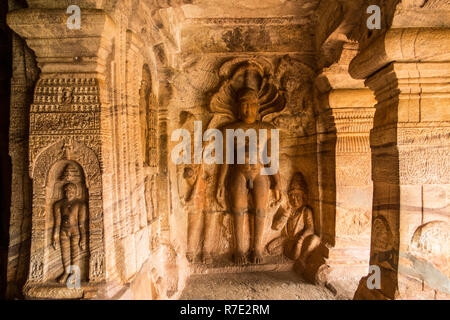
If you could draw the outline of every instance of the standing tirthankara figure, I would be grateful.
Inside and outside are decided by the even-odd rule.
[[[237,145],[234,140],[234,150],[245,150],[245,164],[239,164],[235,156],[233,164],[222,164],[219,173],[217,192],[217,200],[221,206],[225,207],[226,197],[229,202],[229,208],[234,218],[234,228],[236,244],[234,254],[235,264],[245,264],[247,255],[246,250],[246,244],[249,240],[252,245],[252,262],[256,264],[263,264],[264,244],[264,234],[266,227],[266,219],[269,203],[272,178],[275,192],[275,198],[279,201],[281,194],[280,177],[278,171],[272,175],[262,175],[261,170],[264,166],[259,158],[256,164],[249,164],[249,152],[250,147],[247,139],[244,146]],[[258,94],[254,89],[244,88],[237,93],[237,101],[239,120],[222,128],[225,137],[228,129],[256,130],[259,135],[260,129],[266,129],[267,135],[267,146],[271,145],[270,131],[276,128],[268,123],[260,121]],[[244,221],[249,218],[249,225],[255,230],[253,239],[246,233]],[[229,173],[228,181],[225,180]],[[257,140],[261,143],[261,137]],[[262,155],[258,154],[258,158]]]
[[[77,186],[72,183],[68,183],[63,186],[63,198],[55,203],[53,209],[54,221],[52,244],[54,249],[57,250],[58,237],[59,239],[64,270],[57,280],[60,283],[65,283],[70,275],[70,266],[75,264],[80,249],[85,251],[86,243],[86,205],[84,201],[76,197],[77,193]]]
[[[304,264],[311,253],[320,243],[320,238],[315,234],[314,225],[314,219],[312,210],[307,204],[308,187],[302,173],[296,173],[293,177],[290,184],[288,194],[289,203],[288,208],[281,207],[279,212],[275,215],[271,229],[278,230],[282,229],[281,236],[271,241],[267,246],[269,253],[275,255],[283,253],[291,259],[298,260],[299,263]]]

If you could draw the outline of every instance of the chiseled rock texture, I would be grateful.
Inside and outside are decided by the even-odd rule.
[[[176,299],[180,298],[313,299],[449,299],[450,157],[450,3],[446,0],[78,0],[10,0],[0,5],[0,56],[6,63],[0,68],[0,103],[7,117],[2,117],[0,137],[2,184],[1,228],[2,292],[8,299]],[[229,129],[277,130],[279,168],[268,176],[259,174],[260,164],[230,166],[199,160],[196,148],[211,153],[210,132],[224,132]],[[192,146],[179,153],[181,137],[176,130],[186,129]],[[375,4],[382,14],[374,17],[366,9]],[[367,21],[374,18],[381,28],[369,29]],[[184,153],[184,163],[176,163],[174,159]],[[368,285],[376,277],[377,287]]]

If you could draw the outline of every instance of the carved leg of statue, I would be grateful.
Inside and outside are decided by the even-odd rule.
[[[270,241],[266,247],[267,250],[270,255],[274,256],[281,255],[283,252],[283,250],[285,242],[285,238],[283,237],[278,237]]]
[[[234,254],[234,260],[236,264],[241,265],[246,263],[245,241],[248,237],[245,234],[245,221],[246,215],[244,214],[244,210],[240,211],[237,210],[233,212],[234,216],[234,227],[236,242],[236,246]]]
[[[269,201],[270,183],[268,176],[260,176],[255,177],[252,193],[254,203],[255,207],[254,238],[253,263],[258,264],[262,264],[264,261],[263,257],[264,253],[264,235],[266,227],[266,218],[268,205]]]
[[[61,231],[60,236],[60,241],[61,251],[63,266],[64,271],[63,272],[57,279],[58,283],[62,284],[66,283],[67,279],[69,276],[69,268],[71,261],[71,237],[69,233],[64,231]]]
[[[80,242],[80,234],[78,233],[74,234],[73,233],[70,240],[71,246],[71,259],[70,264],[79,266],[80,252],[80,246],[79,248]]]
[[[292,239],[290,249],[288,245],[288,257],[291,259],[296,260],[300,257],[302,250],[304,242],[304,241],[293,240]]]
[[[290,259],[295,260],[299,257],[299,253],[297,256],[296,253],[296,248],[300,247],[301,249],[301,245],[299,245],[298,241],[295,240],[291,238],[287,238],[284,245],[284,255]]]
[[[205,213],[204,243],[203,246],[203,263],[208,264],[212,263],[212,253],[215,248],[218,223],[218,220],[221,214],[219,213]]]
[[[303,248],[302,248],[300,256],[300,260],[306,263],[306,260],[310,255],[320,244],[320,238],[316,235],[310,235],[305,239]]]
[[[189,262],[198,262],[198,256],[199,248],[203,226],[203,212],[194,212],[193,213],[191,209],[188,215],[188,242],[187,251],[186,255]]]
[[[248,203],[248,190],[246,184],[246,180],[244,176],[239,172],[235,171],[231,176],[230,183],[230,192],[231,210],[233,215],[234,221],[234,226],[235,238],[236,242],[234,254],[234,259],[235,263],[240,265],[245,264],[246,260],[245,244],[249,238],[245,231],[245,219],[247,218],[245,213],[247,209]]]

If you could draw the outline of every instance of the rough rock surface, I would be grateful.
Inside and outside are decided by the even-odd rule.
[[[191,300],[334,300],[335,298],[331,291],[324,287],[314,285],[304,282],[298,275],[293,272],[256,272],[254,273],[220,274],[200,275],[191,276],[188,280],[180,299]]]

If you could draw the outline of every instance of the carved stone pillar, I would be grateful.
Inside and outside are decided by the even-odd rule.
[[[328,103],[331,110],[331,117],[330,121],[334,123],[336,134],[334,150],[334,163],[335,167],[334,176],[335,185],[333,199],[335,210],[334,246],[330,249],[327,263],[331,268],[327,278],[328,283],[340,287],[346,287],[344,291],[354,291],[360,278],[367,273],[369,261],[370,237],[370,226],[372,211],[372,198],[373,188],[371,178],[371,159],[369,139],[369,134],[373,124],[374,107],[375,99],[369,89],[338,89],[331,91],[328,95]]]
[[[393,29],[366,48],[355,58],[350,66],[350,72],[354,78],[366,78],[366,85],[375,92],[377,103],[373,129],[371,133],[372,165],[372,177],[374,186],[371,251],[370,264],[379,266],[381,271],[381,289],[368,289],[367,277],[362,279],[354,298],[438,298],[449,293],[449,231],[450,153],[449,149],[450,121],[449,107],[450,99],[450,29],[412,28],[408,29]]]
[[[83,19],[87,21],[80,30],[69,30],[66,25],[67,16],[65,10],[23,9],[9,13],[8,24],[13,30],[26,39],[28,45],[35,52],[41,73],[35,88],[34,99],[30,112],[29,172],[33,182],[33,202],[31,246],[29,275],[24,290],[26,296],[36,298],[88,298],[114,273],[113,254],[106,246],[112,236],[112,216],[109,195],[112,188],[107,177],[111,172],[111,153],[108,104],[105,80],[106,58],[110,50],[115,29],[114,22],[101,10],[83,9]],[[70,289],[66,283],[58,284],[55,280],[61,272],[66,271],[62,262],[63,233],[55,233],[56,218],[60,214],[56,205],[61,199],[63,208],[71,208],[72,203],[77,203],[77,225],[69,237],[72,252],[77,247],[77,256],[71,258],[70,263],[80,268],[81,288]],[[66,193],[71,184],[76,200],[70,201]],[[79,247],[73,245],[77,241],[73,233],[80,237]],[[61,231],[64,227],[64,218],[61,212]],[[82,216],[83,207],[86,212],[86,222]],[[52,243],[55,234],[59,240]]]

